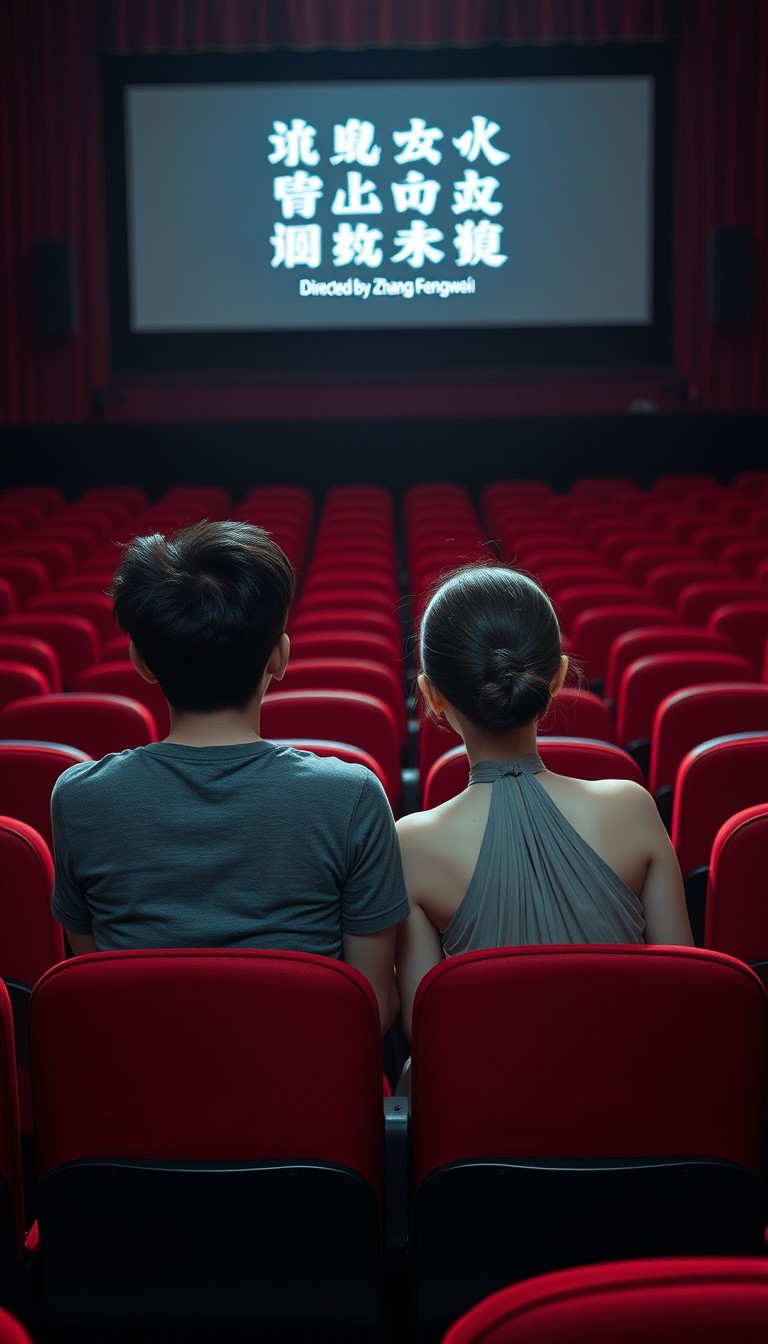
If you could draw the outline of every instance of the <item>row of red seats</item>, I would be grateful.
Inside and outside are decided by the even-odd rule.
[[[650,1255],[761,1255],[764,1250],[764,1149],[768,1108],[768,1004],[761,981],[739,960],[699,949],[531,947],[466,954],[434,967],[420,986],[414,1011],[411,1100],[381,1100],[381,1044],[375,999],[365,979],[341,963],[299,953],[240,950],[106,953],[62,962],[44,975],[31,996],[29,1039],[38,1178],[38,1226],[27,1240],[51,1319],[317,1320],[372,1326],[382,1321],[381,1271],[405,1260],[413,1277],[413,1312],[419,1322],[446,1325],[494,1289],[566,1265]],[[0,1066],[6,1105],[0,1113],[0,1284],[14,1286],[23,1258],[24,1210],[20,1179],[10,1012],[5,992],[0,993]]]

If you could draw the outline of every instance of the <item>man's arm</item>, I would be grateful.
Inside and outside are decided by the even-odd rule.
[[[396,929],[394,926],[379,932],[367,935],[342,934],[342,951],[343,961],[361,972],[371,984],[377,999],[381,1021],[382,1034],[388,1029],[397,1014],[398,1006],[394,975],[394,960]]]
[[[64,930],[67,941],[72,951],[73,955],[78,956],[97,951],[94,935],[79,933],[66,928]]]

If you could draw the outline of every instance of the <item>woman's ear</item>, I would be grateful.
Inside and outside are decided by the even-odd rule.
[[[417,679],[418,688],[429,710],[438,717],[444,715],[446,703],[444,699],[424,674],[420,673]]]
[[[550,684],[550,696],[555,697],[562,687],[566,678],[569,666],[569,659],[565,654],[561,655],[559,667]]]
[[[157,684],[157,679],[151,671],[131,639],[128,652],[130,660],[137,671],[144,680],[151,684]]]
[[[290,641],[288,635],[284,632],[279,638],[272,651],[265,670],[268,675],[278,680],[282,680],[288,662],[290,650]]]

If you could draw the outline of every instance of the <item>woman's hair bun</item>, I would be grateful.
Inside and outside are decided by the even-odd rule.
[[[486,661],[483,680],[478,688],[478,707],[483,722],[491,729],[497,726],[505,730],[530,723],[546,709],[550,696],[549,682],[534,670],[526,667],[520,657],[511,649],[493,648],[489,651]]]

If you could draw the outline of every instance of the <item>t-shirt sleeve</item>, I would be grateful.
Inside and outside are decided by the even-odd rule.
[[[66,928],[78,933],[92,933],[92,919],[83,891],[75,878],[73,861],[69,846],[66,828],[66,785],[62,777],[55,785],[51,800],[51,812],[54,858],[54,886],[52,900],[52,911],[55,918]]]
[[[378,779],[367,771],[350,822],[347,877],[341,893],[341,932],[356,935],[373,934],[393,926],[409,916],[409,908],[403,876],[399,846],[392,813],[385,794]]]

